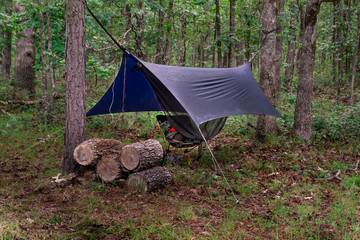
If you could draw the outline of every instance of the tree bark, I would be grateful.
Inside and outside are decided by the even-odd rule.
[[[125,9],[125,16],[127,20],[125,36],[124,35],[125,44],[127,47],[128,48],[129,48],[130,36],[130,34],[132,26],[132,18],[131,9],[129,4],[126,4]]]
[[[354,89],[355,77],[358,61],[358,60],[360,56],[360,0],[358,3],[358,30],[357,28],[358,34],[358,38],[357,43],[354,50],[354,55],[352,65],[351,77],[350,88],[350,95],[349,104],[352,105],[353,105],[353,93]]]
[[[181,38],[179,42],[179,46],[178,61],[178,65],[181,66],[185,64],[186,58],[186,45],[185,41],[186,25],[186,13],[182,11],[180,19],[181,21]],[[186,0],[183,0],[183,4],[185,7],[186,1]]]
[[[169,185],[171,178],[171,176],[167,168],[158,166],[141,172],[135,173],[130,175],[127,181],[127,185],[129,189],[143,193],[146,193],[153,192],[159,189],[165,188]]]
[[[16,49],[15,70],[14,93],[14,99],[18,99],[22,91],[24,91],[24,94],[32,99],[34,98],[35,94],[35,82],[34,84],[35,76],[35,72],[33,68],[35,64],[35,50],[36,52],[35,43],[35,27],[28,27],[20,33],[21,37],[17,40]],[[25,13],[25,8],[19,5],[21,4],[17,2],[15,8],[17,13]],[[25,20],[20,23],[24,24]]]
[[[158,16],[159,16],[159,20],[158,37],[156,54],[155,63],[162,64],[164,64],[164,59],[163,40],[163,35],[164,35],[163,31],[164,13],[162,9],[159,9]],[[159,0],[159,4],[163,7],[163,0]]]
[[[48,113],[48,106],[47,87],[47,61],[45,49],[46,49],[46,41],[45,34],[44,17],[43,12],[44,11],[40,10],[39,17],[40,33],[41,49],[41,53],[42,73],[42,110],[43,114],[47,115]],[[38,0],[38,4],[40,8],[42,5],[41,0]]]
[[[165,52],[165,64],[169,65],[171,61],[171,21],[173,10],[173,0],[170,0],[168,4],[169,4],[168,9],[167,19],[166,23],[167,23],[166,35]]]
[[[68,173],[66,174],[77,172],[79,166],[74,159],[73,154],[75,147],[85,140],[85,120],[86,116],[85,105],[85,39],[85,10],[84,1],[80,0],[66,0],[65,19],[66,28],[65,33],[66,41],[65,45],[66,57],[66,81],[65,85],[66,89],[66,122],[64,139],[65,147],[63,163],[63,172]]]
[[[217,47],[217,56],[218,68],[221,68],[223,60],[222,62],[221,40],[221,30],[220,13],[220,9],[219,0],[215,0],[216,11],[215,26],[216,37]]]
[[[229,67],[235,67],[235,0],[230,0],[230,34],[231,42],[229,48]]]
[[[137,19],[136,27],[140,32],[141,30],[140,34],[137,34],[135,39],[136,45],[135,51],[136,55],[137,56],[142,59],[146,60],[141,48],[142,48],[143,36],[143,30],[142,32],[143,27],[143,23],[145,19],[145,15],[143,11],[144,11],[143,6],[143,2],[144,1],[140,0],[138,2],[138,9],[140,13],[141,14],[135,14],[136,19]]]
[[[245,41],[243,35],[244,35],[244,31],[242,29],[240,32],[240,36],[241,36],[239,40],[236,45],[237,45],[237,55],[236,62],[237,66],[239,66],[245,63],[244,51],[245,49]],[[239,17],[238,24],[238,29],[241,29],[242,27],[241,17]]]
[[[112,139],[90,139],[83,142],[77,146],[74,150],[74,158],[80,165],[85,166],[95,166],[98,160],[102,158],[102,156],[109,155],[121,155],[121,151],[123,144],[119,141]]]
[[[296,53],[296,43],[297,39],[296,32],[296,27],[298,22],[297,19],[297,15],[298,7],[296,3],[296,1],[292,1],[291,4],[291,11],[290,24],[289,28],[290,38],[288,42],[288,48],[286,57],[285,78],[287,90],[288,90],[292,89],[292,85],[294,74],[294,69],[296,62],[296,57],[295,59]]]
[[[284,4],[284,0],[277,0],[276,15],[277,20],[276,21],[276,44],[275,49],[276,53],[275,54],[276,58],[275,63],[276,64],[275,69],[275,74],[276,94],[276,100],[278,106],[280,103],[281,80],[282,80],[281,75],[282,55],[282,50],[283,42],[282,35],[281,37],[284,28],[283,25],[283,20]]]
[[[4,33],[4,46],[2,52],[2,69],[3,75],[6,80],[9,80],[10,78],[11,64],[12,56],[11,58],[12,38],[12,29],[5,29]],[[6,9],[6,13],[10,16],[12,15],[13,5],[13,4],[12,0],[9,0],[8,5]]]
[[[48,60],[49,63],[48,76],[51,87],[50,97],[49,108],[49,112],[50,120],[54,119],[53,118],[54,105],[55,95],[55,90],[54,73],[52,55],[52,33],[51,29],[50,14],[48,9],[46,12],[47,25],[48,31],[48,51],[49,55]],[[48,6],[46,1],[46,7]]]
[[[137,172],[148,169],[161,164],[163,159],[163,150],[161,144],[157,140],[153,139],[148,140],[144,141],[125,146],[122,149],[120,160],[122,166],[124,171],[130,171]]]
[[[267,36],[266,44],[263,45],[260,64],[260,86],[263,91],[265,95],[274,106],[276,103],[276,79],[275,75],[276,71],[276,35],[272,33]],[[256,132],[256,139],[262,142],[266,140],[265,138],[267,134],[272,134],[278,132],[278,127],[274,116],[261,115],[258,119],[257,127]],[[263,0],[262,24],[264,32],[269,32],[275,28],[276,28],[276,0]]]
[[[313,74],[315,61],[316,43],[317,24],[318,16],[320,10],[321,0],[308,0],[306,7],[306,13],[305,11],[302,39],[302,46],[300,59],[298,91],[297,92],[294,121],[294,135],[302,139],[309,140],[312,134],[311,107],[311,104],[313,88]]]

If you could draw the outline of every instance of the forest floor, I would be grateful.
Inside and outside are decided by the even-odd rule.
[[[238,121],[236,117],[229,119],[224,131],[209,143],[239,202],[237,204],[223,177],[214,167],[208,152],[199,160],[194,160],[190,165],[185,157],[179,164],[168,166],[173,180],[168,188],[149,194],[142,194],[127,190],[123,181],[107,184],[100,181],[78,182],[61,187],[51,179],[61,172],[63,149],[62,128],[39,123],[34,114],[35,110],[27,109],[24,114],[1,114],[0,157],[0,239],[360,239],[360,185],[358,145],[357,139],[337,141],[323,139],[319,141],[303,142],[294,139],[286,131],[279,136],[270,137],[266,144],[254,141],[254,130],[245,124],[249,119]],[[88,120],[87,137],[114,138],[129,143],[152,138],[161,139],[153,120],[149,120],[147,114],[127,115],[123,118],[99,117]]]

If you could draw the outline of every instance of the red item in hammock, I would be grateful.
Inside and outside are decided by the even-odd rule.
[[[168,130],[168,133],[176,132],[175,128],[173,126],[172,128]]]

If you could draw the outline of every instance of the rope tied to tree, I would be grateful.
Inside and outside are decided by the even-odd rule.
[[[252,64],[254,59],[258,54],[261,50],[266,40],[268,35],[271,33],[276,31],[276,28],[273,29],[269,31],[263,30],[262,31],[264,35],[265,33],[265,37],[264,37],[260,46],[253,56],[252,56],[248,62],[250,63],[248,64]]]

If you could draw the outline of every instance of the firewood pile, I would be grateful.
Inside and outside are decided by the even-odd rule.
[[[121,179],[127,179],[126,183],[128,188],[142,192],[151,192],[161,188],[165,188],[170,182],[170,174],[167,168],[160,166],[162,164],[164,153],[162,146],[157,140],[152,139],[127,145],[122,144],[120,141],[112,139],[91,139],[85,141],[77,146],[74,151],[74,159],[85,169],[84,178],[88,176],[97,176],[105,182],[112,182]]]

